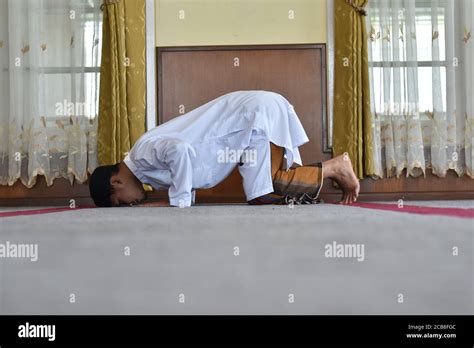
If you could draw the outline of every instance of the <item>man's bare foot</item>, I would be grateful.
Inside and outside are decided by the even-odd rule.
[[[322,163],[325,177],[335,180],[341,188],[343,192],[343,195],[340,204],[351,204],[356,201],[359,194],[360,186],[359,182],[354,172],[351,161],[347,153],[344,154]]]

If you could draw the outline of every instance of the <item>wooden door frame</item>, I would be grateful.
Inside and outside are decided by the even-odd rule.
[[[321,98],[324,102],[321,106],[321,112],[324,116],[322,122],[322,144],[323,152],[330,154],[333,150],[329,147],[328,136],[328,124],[329,124],[327,108],[327,83],[326,44],[268,44],[266,45],[252,45],[200,46],[164,46],[156,48],[157,78],[157,125],[161,124],[163,92],[162,83],[162,54],[168,52],[182,52],[205,51],[232,51],[241,50],[245,51],[254,50],[284,50],[307,49],[316,49],[321,51],[321,80],[322,78]]]

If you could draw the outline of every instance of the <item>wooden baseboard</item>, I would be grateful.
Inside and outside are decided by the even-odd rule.
[[[0,186],[0,206],[70,206],[72,198],[76,205],[90,204],[94,203],[90,197],[87,184],[75,184],[71,185],[68,180],[61,178],[55,179],[52,186],[48,187],[43,176],[38,176],[36,185],[30,189],[26,188],[19,180],[12,186]]]

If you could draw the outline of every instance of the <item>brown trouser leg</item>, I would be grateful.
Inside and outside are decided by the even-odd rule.
[[[323,181],[323,170],[320,163],[309,166],[303,166],[295,168],[283,169],[284,159],[284,148],[279,147],[271,143],[271,167],[273,182],[274,192],[254,199],[248,202],[250,204],[287,204],[291,203],[300,204],[305,204],[316,203],[322,187]]]

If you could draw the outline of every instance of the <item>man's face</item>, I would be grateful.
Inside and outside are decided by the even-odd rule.
[[[130,180],[122,178],[119,173],[111,177],[111,184],[113,189],[113,193],[110,197],[111,202],[111,206],[115,207],[120,206],[129,206],[138,204],[147,198],[147,194],[143,188],[142,184],[134,180]]]

